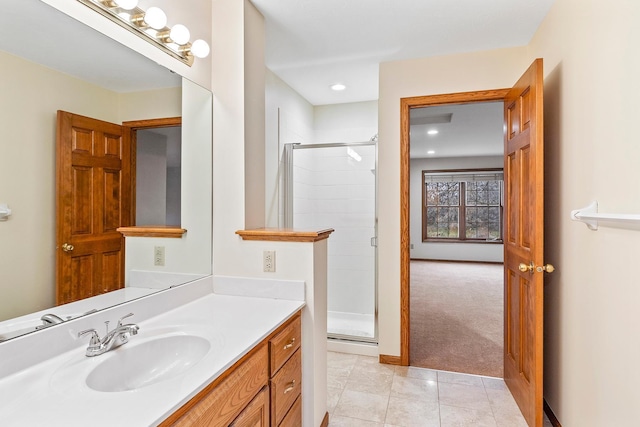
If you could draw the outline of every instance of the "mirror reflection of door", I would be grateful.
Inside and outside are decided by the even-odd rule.
[[[181,117],[127,122],[120,125],[60,111],[58,116],[56,177],[57,233],[56,258],[56,305],[64,304],[115,290],[124,287],[124,238],[116,229],[134,224],[180,225],[181,147]]]
[[[122,126],[58,110],[56,160],[56,304],[63,304],[122,288],[124,284],[124,237],[117,231],[118,227],[129,225],[131,221],[131,192],[130,177],[131,163],[130,137]]]

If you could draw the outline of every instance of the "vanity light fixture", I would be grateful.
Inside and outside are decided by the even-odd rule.
[[[104,6],[111,7],[120,7],[121,9],[128,10],[134,9],[138,4],[138,0],[119,0],[107,1],[109,0],[101,2],[106,5]]]
[[[190,39],[190,33],[187,27],[181,24],[177,24],[172,27],[169,35],[170,39],[177,44],[182,46],[188,43]]]
[[[145,12],[143,11],[134,15],[130,18],[130,22],[131,22],[140,28],[145,28],[149,27],[156,30],[164,30],[167,22],[167,17],[164,11],[157,7],[151,7]]]
[[[146,11],[138,7],[138,0],[77,0],[119,25],[153,44],[169,55],[189,66],[193,65],[194,57],[203,58],[207,57],[211,51],[207,42],[201,39],[190,42],[191,35],[187,27],[181,24],[177,24],[172,27],[167,27],[167,17],[164,11],[157,7],[149,7]]]
[[[204,58],[208,56],[210,52],[210,47],[204,40],[198,39],[192,43],[191,49],[191,53],[196,57],[200,58]]]

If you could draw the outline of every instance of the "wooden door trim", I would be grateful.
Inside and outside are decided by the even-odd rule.
[[[135,224],[136,212],[136,199],[137,159],[136,155],[137,151],[137,131],[140,130],[158,128],[180,126],[182,125],[182,117],[171,117],[165,118],[148,119],[132,121],[124,121],[121,125],[125,128],[124,135],[130,140],[131,153],[130,157],[131,161],[130,186],[131,198],[131,205],[130,214],[131,212],[130,224]]]
[[[480,102],[503,101],[510,89],[500,89],[433,95],[401,98],[400,141],[400,156],[401,160],[400,171],[400,259],[400,301],[401,307],[400,336],[401,340],[400,357],[400,365],[409,366],[410,334],[410,225],[409,221],[410,215],[409,209],[410,173],[410,159],[409,155],[410,147],[409,131],[410,127],[410,109],[449,104],[467,104]]]
[[[122,123],[123,126],[128,127],[134,130],[153,128],[157,128],[179,126],[182,124],[182,117],[171,117],[169,118],[162,118],[141,120],[131,121],[126,121]]]

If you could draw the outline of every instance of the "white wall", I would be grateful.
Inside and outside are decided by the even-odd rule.
[[[530,58],[543,57],[545,61],[545,198],[545,258],[556,266],[558,272],[548,276],[545,286],[545,396],[563,426],[593,427],[606,425],[626,427],[640,425],[640,390],[636,385],[640,380],[640,373],[635,367],[640,359],[640,322],[637,315],[640,292],[635,266],[640,248],[639,230],[602,225],[598,231],[589,231],[584,224],[570,221],[570,210],[581,208],[593,200],[598,200],[600,212],[625,213],[640,213],[640,199],[636,184],[640,178],[640,146],[635,126],[638,110],[635,96],[640,93],[640,25],[640,2],[625,0],[599,1],[557,0],[529,46]]]
[[[264,36],[265,26],[264,18],[261,14],[248,0],[245,0],[245,19],[244,24],[245,34],[244,43],[245,55],[244,59],[245,85],[245,115],[253,119],[245,121],[245,227],[250,228],[264,227],[266,217],[265,188],[264,184],[266,163],[265,158],[265,81],[266,77],[265,58],[265,40]]]
[[[378,105],[377,101],[369,101],[365,102],[351,103],[316,106],[314,108],[314,143],[341,142],[365,142],[371,140],[372,137],[378,133]]]
[[[313,143],[314,107],[267,68],[266,73],[265,102],[265,177],[264,181],[266,222],[266,227],[284,227],[284,214],[281,195],[284,190],[282,186],[283,172],[282,155],[285,143]]]
[[[415,159],[410,159],[410,242],[412,246],[410,250],[410,258],[416,259],[497,262],[503,262],[503,245],[495,243],[457,243],[435,242],[424,242],[422,238],[422,171],[429,170],[463,169],[484,168],[503,168],[503,157],[487,156],[485,157],[470,157]]]
[[[166,218],[167,196],[167,137],[153,132],[138,132],[136,143],[136,225],[164,225]]]

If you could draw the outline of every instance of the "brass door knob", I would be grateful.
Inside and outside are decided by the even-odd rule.
[[[63,251],[68,252],[70,252],[74,250],[74,246],[70,244],[66,243],[65,242],[62,246]]]
[[[536,269],[537,272],[543,272],[552,273],[555,269],[553,265],[549,264],[542,266],[538,266]]]
[[[520,263],[519,266],[519,270],[522,272],[528,272],[526,271],[532,272],[534,268],[533,262],[528,265],[523,263]]]
[[[522,272],[533,272],[534,270],[537,272],[544,272],[551,273],[556,270],[555,269],[553,265],[549,264],[547,264],[542,266],[538,266],[536,267],[532,261],[529,265],[522,263],[519,264],[519,270]]]

